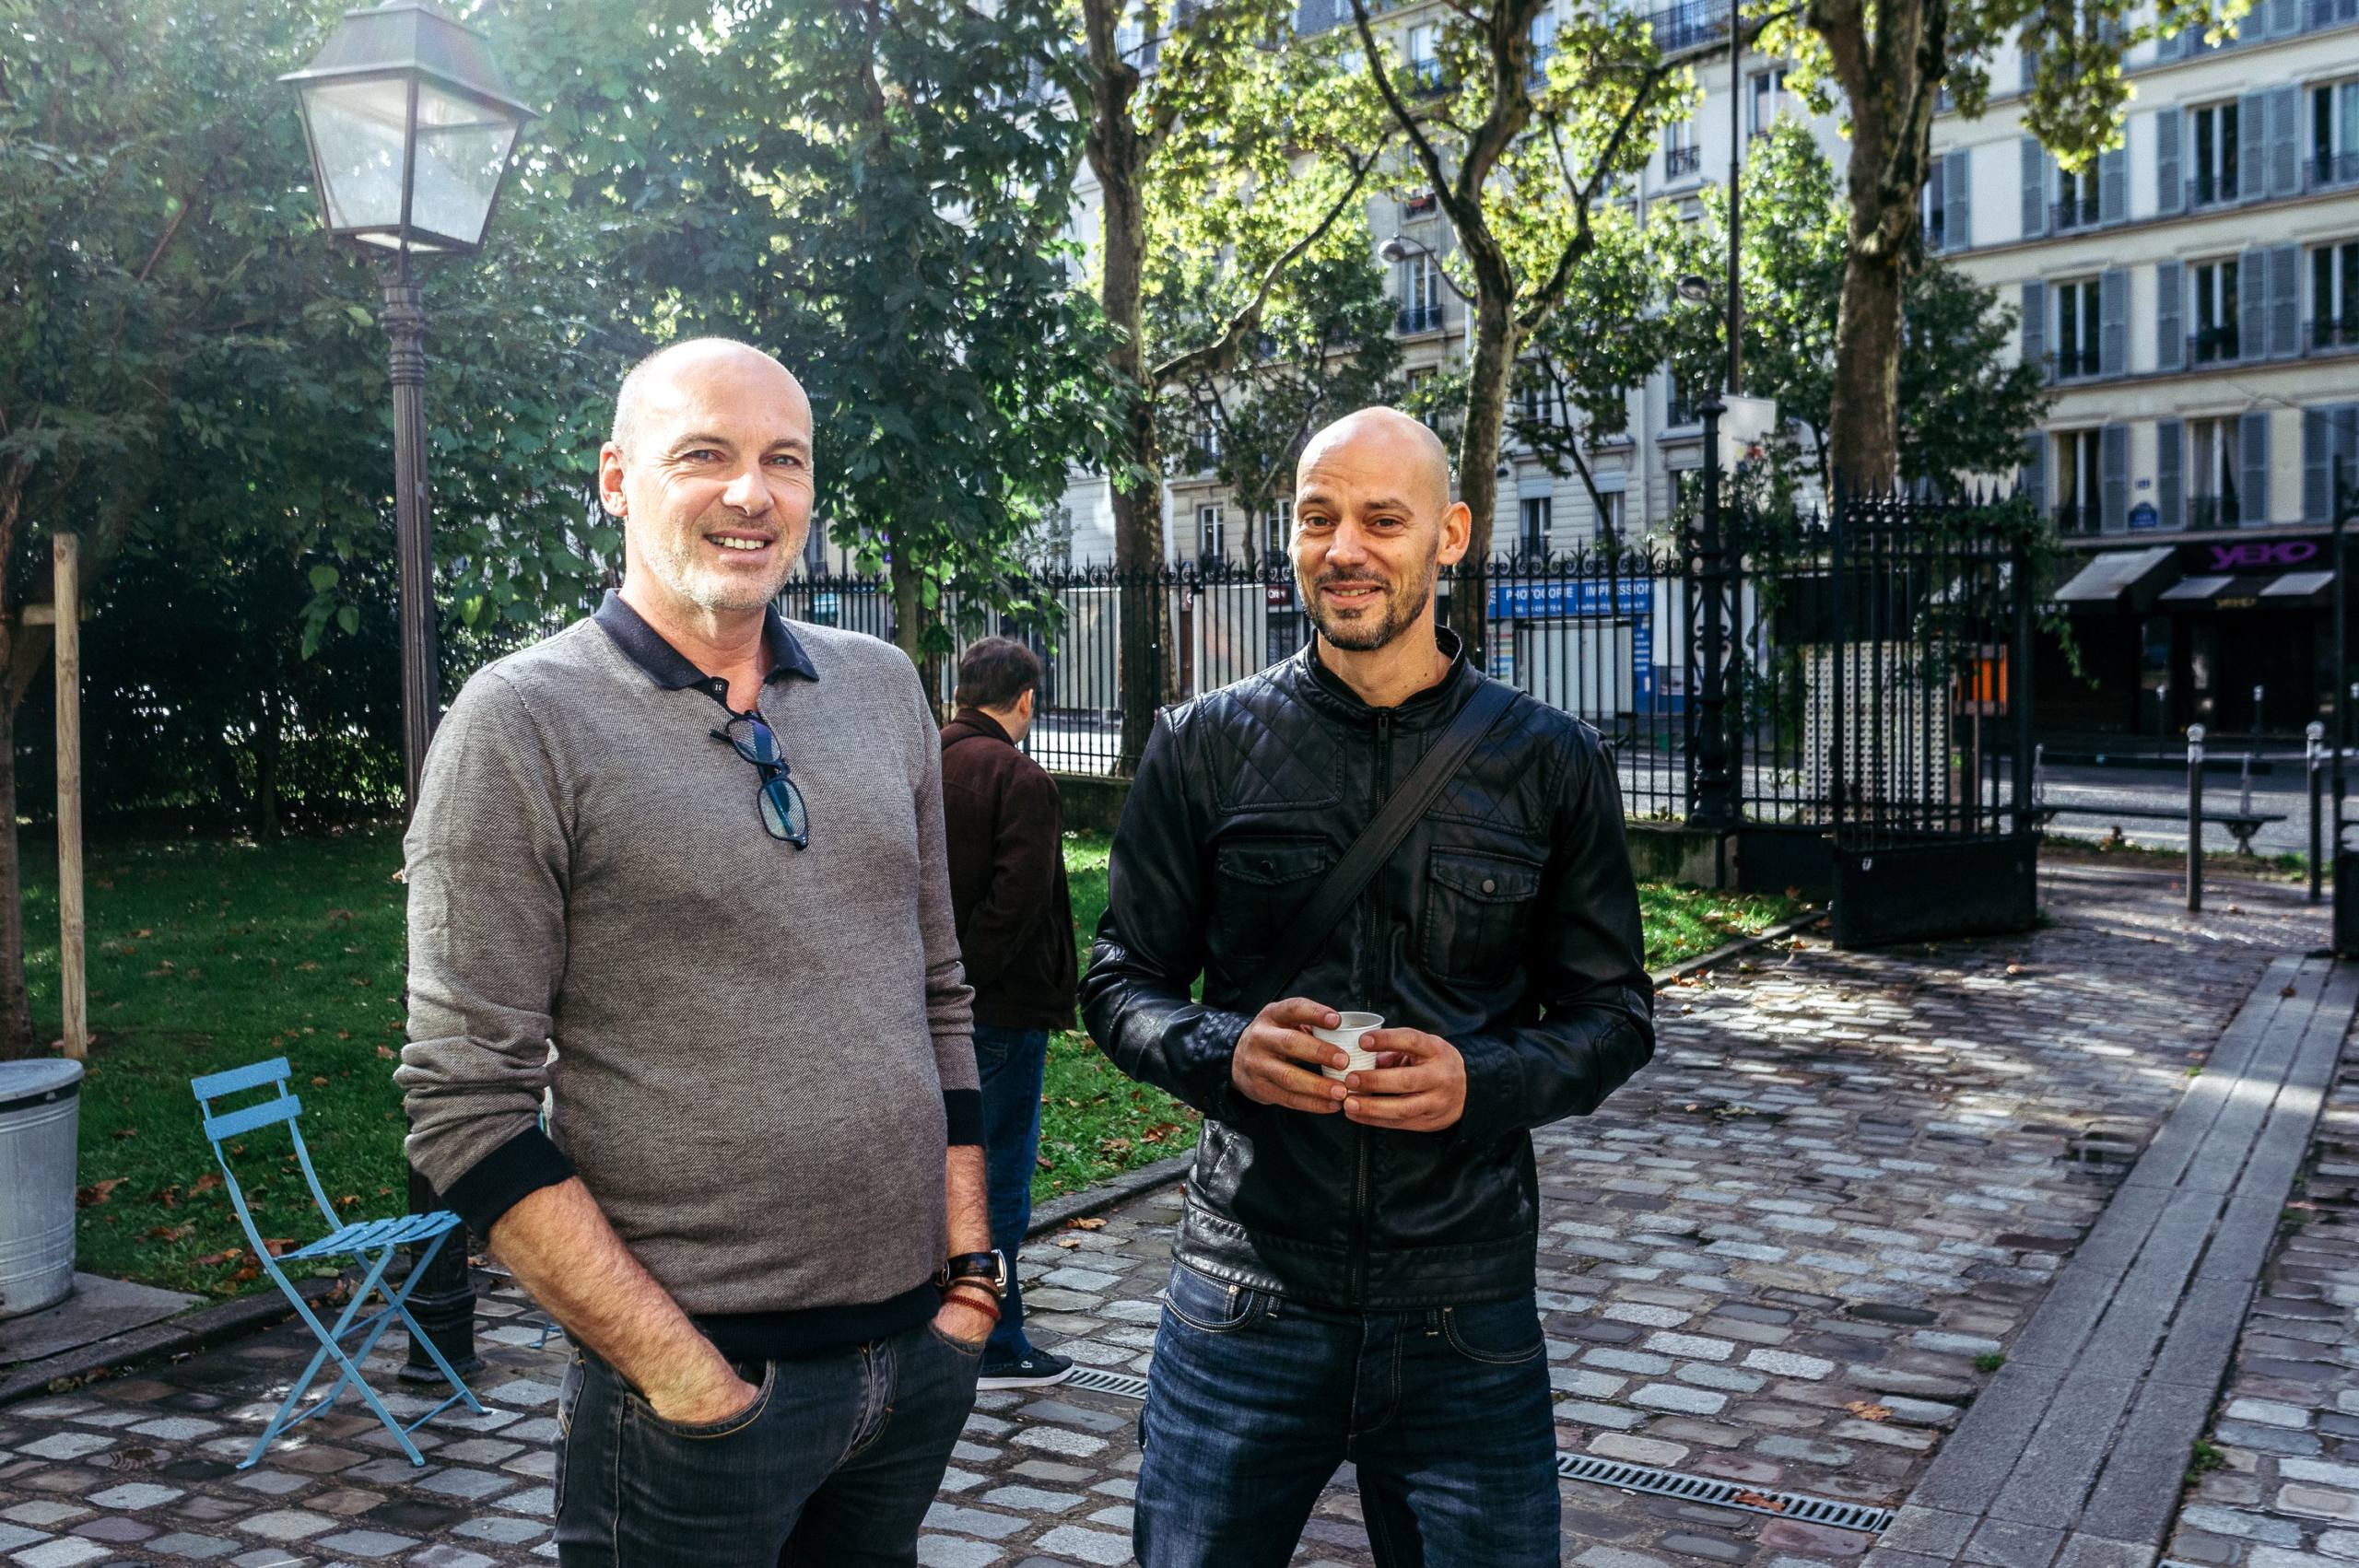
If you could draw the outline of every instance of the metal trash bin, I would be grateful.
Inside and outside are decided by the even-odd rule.
[[[0,1063],[0,1319],[41,1310],[65,1298],[72,1289],[76,1247],[76,1185],[81,1063],[56,1058]]]

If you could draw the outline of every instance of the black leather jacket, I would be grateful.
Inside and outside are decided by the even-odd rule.
[[[1482,681],[1446,630],[1452,665],[1444,681],[1391,709],[1372,709],[1320,664],[1312,651],[1164,713],[1146,749],[1113,845],[1108,908],[1081,994],[1088,1031],[1129,1075],[1169,1091],[1205,1115],[1177,1250],[1184,1262],[1220,1280],[1334,1307],[1405,1311],[1516,1297],[1534,1286],[1538,1192],[1529,1129],[1592,1109],[1652,1056],[1652,998],[1615,775],[1593,731],[1561,711],[1522,696],[1415,826],[1289,990],[1340,1009],[1364,1009],[1449,1039],[1465,1058],[1469,1091],[1461,1122],[1438,1134],[1381,1129],[1249,1102],[1232,1089],[1229,1063],[1240,1034],[1268,998],[1238,994],[1285,925]]]

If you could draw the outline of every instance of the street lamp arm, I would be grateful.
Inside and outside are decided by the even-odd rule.
[[[1443,259],[1432,247],[1406,235],[1394,234],[1379,249],[1379,254],[1383,259],[1395,262],[1405,260],[1411,255],[1421,255],[1437,261],[1436,274],[1458,298],[1470,306],[1475,303],[1474,298],[1456,283],[1444,265],[1439,264]]]

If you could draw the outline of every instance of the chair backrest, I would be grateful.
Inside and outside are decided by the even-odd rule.
[[[286,1059],[278,1058],[192,1079],[191,1089],[200,1106],[204,1130],[220,1166],[231,1202],[253,1246],[257,1259],[267,1258],[268,1250],[252,1218],[225,1143],[266,1127],[285,1122],[303,1176],[322,1216],[332,1228],[339,1222],[317,1178],[297,1122],[303,1109],[299,1097],[287,1091],[289,1065]],[[217,1112],[212,1101],[267,1085],[276,1090],[275,1094],[234,1109]]]

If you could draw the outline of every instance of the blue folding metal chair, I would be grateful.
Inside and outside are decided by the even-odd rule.
[[[347,1384],[356,1388],[415,1465],[426,1462],[409,1433],[462,1399],[477,1415],[485,1410],[411,1314],[405,1302],[416,1281],[425,1277],[436,1254],[462,1221],[449,1211],[354,1223],[340,1221],[314,1174],[297,1120],[302,1109],[299,1098],[287,1091],[289,1064],[282,1058],[193,1079],[191,1084],[231,1201],[252,1246],[255,1261],[282,1290],[321,1346],[240,1468],[254,1466],[279,1434],[333,1405]],[[262,1236],[223,1144],[279,1122],[286,1124],[305,1180],[331,1232],[298,1249],[275,1258]],[[379,1338],[397,1318],[456,1391],[405,1428],[365,1381],[359,1370]],[[350,1256],[364,1261],[368,1273],[331,1328],[325,1328],[280,1268],[281,1262]],[[383,1277],[399,1246],[418,1242],[428,1244],[416,1264],[397,1284],[386,1284]],[[338,1379],[323,1398],[295,1412],[312,1382],[331,1358],[340,1368]],[[267,1085],[276,1088],[276,1096],[217,1114],[211,1101]],[[381,1291],[389,1305],[364,1320],[353,1321],[364,1304]],[[343,1341],[359,1335],[358,1348],[347,1352]]]

